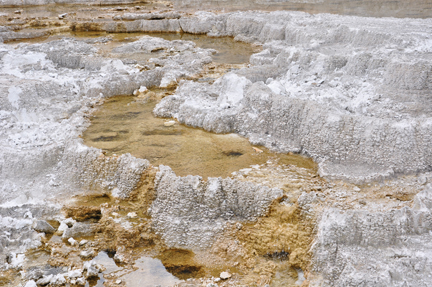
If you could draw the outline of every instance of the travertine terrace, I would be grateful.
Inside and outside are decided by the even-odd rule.
[[[311,14],[298,11],[236,11],[235,6],[223,10],[209,4],[207,9],[197,9],[193,2],[86,1],[30,1],[0,0],[0,179],[0,285],[11,286],[129,286],[125,274],[136,271],[134,264],[141,255],[156,258],[178,279],[179,286],[432,286],[432,172],[432,115],[430,106],[432,93],[432,18],[428,18],[426,2],[423,14],[403,14],[390,10],[387,15],[353,11],[347,15],[322,8],[327,1],[307,2],[305,7],[319,7]],[[162,129],[181,124],[215,133],[235,133],[251,141],[250,153],[261,153],[264,146],[272,151],[305,158],[295,163],[272,160],[233,172],[228,178],[204,178],[198,175],[179,176],[167,165],[154,166],[149,160],[121,153],[109,155],[103,150],[85,145],[82,137],[97,109],[101,109],[105,100],[114,96],[134,94],[138,101],[156,101],[154,115],[171,119]],[[194,41],[161,39],[145,32],[202,34],[211,37],[231,37],[236,41],[250,44],[257,51],[243,64],[215,63],[213,58],[217,50],[199,47]],[[122,270],[110,273],[93,258],[102,252],[112,254]],[[108,131],[113,139],[118,132]]]

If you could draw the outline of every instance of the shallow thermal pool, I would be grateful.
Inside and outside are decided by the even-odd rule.
[[[93,116],[89,128],[83,133],[84,144],[103,149],[108,155],[130,153],[136,157],[148,159],[155,166],[162,164],[170,166],[179,176],[198,175],[205,177],[228,177],[232,172],[258,164],[262,164],[271,159],[276,160],[281,164],[292,164],[307,168],[315,168],[313,161],[300,155],[276,154],[263,147],[253,147],[246,138],[233,134],[216,134],[207,132],[201,129],[193,128],[177,123],[172,126],[164,126],[168,119],[157,118],[153,116],[152,111],[156,103],[143,100],[130,96],[117,96],[107,100]]]

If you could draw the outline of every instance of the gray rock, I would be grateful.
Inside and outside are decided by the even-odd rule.
[[[37,280],[44,276],[44,271],[39,268],[35,268],[33,269],[27,270],[25,277],[26,279],[38,281]]]
[[[49,233],[50,234],[55,232],[56,230],[47,222],[43,220],[38,220],[35,225],[33,229],[39,232]]]
[[[76,222],[71,228],[66,229],[63,233],[62,238],[71,238],[89,237],[93,235],[96,229],[96,224],[80,222]]]
[[[27,282],[24,286],[25,287],[37,287],[37,285],[35,281],[33,280],[31,280]]]
[[[426,185],[428,183],[428,179],[425,175],[421,175],[420,177],[419,175],[418,182],[418,183],[422,185]]]

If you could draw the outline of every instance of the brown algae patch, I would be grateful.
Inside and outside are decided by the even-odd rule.
[[[298,268],[304,270],[308,269],[310,262],[310,255],[308,251],[312,241],[313,227],[309,219],[302,215],[300,208],[296,205],[288,206],[283,201],[280,203],[276,202],[272,205],[268,215],[258,219],[256,223],[251,223],[245,224],[237,234],[237,238],[242,241],[250,248],[259,255],[272,259],[274,258],[288,261],[291,267]]]
[[[66,217],[70,217],[79,222],[82,222],[88,220],[93,222],[95,221],[96,222],[100,220],[102,216],[100,208],[94,207],[86,207],[80,206],[78,207],[66,207],[63,209],[66,213]]]
[[[199,175],[204,178],[211,177],[228,177],[232,172],[258,164],[262,164],[270,160],[294,164],[311,168],[317,167],[313,161],[299,155],[287,154],[276,154],[263,147],[254,148],[246,139],[235,134],[215,134],[207,132],[201,129],[191,128],[173,121],[169,121],[170,126],[167,125],[168,120],[154,117],[152,111],[157,103],[130,96],[118,96],[106,100],[102,107],[94,113],[91,119],[91,124],[83,134],[83,138],[86,145],[102,149],[108,155],[130,153],[135,157],[148,159],[153,165],[157,166],[161,164],[170,166],[178,176]]]

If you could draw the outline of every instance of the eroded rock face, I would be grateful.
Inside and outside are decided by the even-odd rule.
[[[278,189],[273,189],[247,182],[242,182],[228,178],[224,179],[218,178],[209,178],[206,183],[198,176],[177,177],[173,171],[168,167],[161,165],[155,181],[156,198],[151,207],[150,213],[156,232],[162,236],[168,246],[177,248],[200,249],[209,248],[226,227],[226,223],[232,221],[249,221],[266,214],[270,204],[275,199],[282,196],[282,191]]]
[[[113,49],[113,53],[129,53],[144,52],[149,53],[162,50],[167,50],[171,52],[179,52],[187,50],[193,50],[196,46],[196,44],[190,41],[180,41],[182,40],[169,41],[161,38],[157,38],[148,36],[144,36],[138,40],[131,43],[125,44],[117,48]]]
[[[50,233],[54,233],[56,230],[47,222],[43,220],[38,220],[33,228],[35,230],[39,232],[42,232],[50,234]]]

